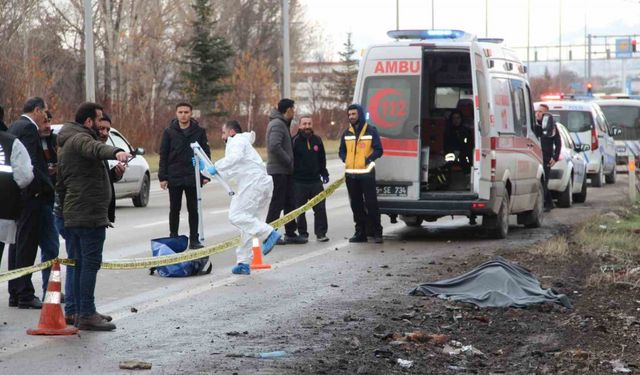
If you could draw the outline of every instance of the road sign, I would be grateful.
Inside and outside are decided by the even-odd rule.
[[[619,38],[617,39],[616,40],[616,58],[631,58],[632,56],[632,49],[631,38]]]

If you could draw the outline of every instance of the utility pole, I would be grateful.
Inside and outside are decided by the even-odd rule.
[[[592,46],[592,35],[588,33],[587,40],[587,79],[589,80],[591,79],[592,57],[592,50],[591,52]]]
[[[529,76],[529,70],[531,69],[530,64],[530,35],[531,21],[530,23],[531,15],[531,0],[528,0],[527,9],[527,54],[526,52],[527,58],[527,76]]]
[[[560,0],[559,3],[559,66],[558,79],[559,89],[562,90],[562,80],[561,76],[562,68],[562,0]]]
[[[435,27],[434,28],[435,22],[434,24],[435,18],[435,0],[431,0],[431,27],[432,31]]]
[[[399,0],[396,0],[396,30],[399,30]]]
[[[94,50],[93,30],[92,9],[91,0],[84,0],[84,22],[85,54],[85,92],[86,100],[90,102],[95,102],[96,95],[95,84],[95,73]]]
[[[485,0],[485,38],[488,38],[488,14],[489,0]]]
[[[283,84],[282,93],[284,98],[290,98],[291,94],[290,69],[290,53],[289,30],[289,0],[282,0],[282,18],[283,40]]]

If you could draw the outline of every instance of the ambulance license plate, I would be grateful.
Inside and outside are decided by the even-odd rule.
[[[407,186],[389,185],[377,185],[376,187],[377,195],[385,197],[408,197],[408,191],[407,193],[408,188]]]

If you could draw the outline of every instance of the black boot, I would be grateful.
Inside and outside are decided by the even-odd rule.
[[[356,232],[349,240],[350,243],[366,243],[367,241],[367,237],[365,233],[360,232]]]

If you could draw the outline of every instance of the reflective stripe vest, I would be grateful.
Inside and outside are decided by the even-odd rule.
[[[374,138],[366,133],[369,124],[365,123],[362,128],[359,135],[357,137],[353,126],[349,126],[349,132],[344,138],[346,149],[345,168],[348,173],[369,173],[369,163],[365,160],[372,155],[373,151],[372,144]]]
[[[11,165],[11,154],[14,142],[18,140],[6,133],[3,133],[4,136],[0,136],[0,192],[2,192],[3,202],[0,206],[0,219],[17,220],[21,210],[22,205],[21,192],[19,187],[13,177],[13,169]]]

